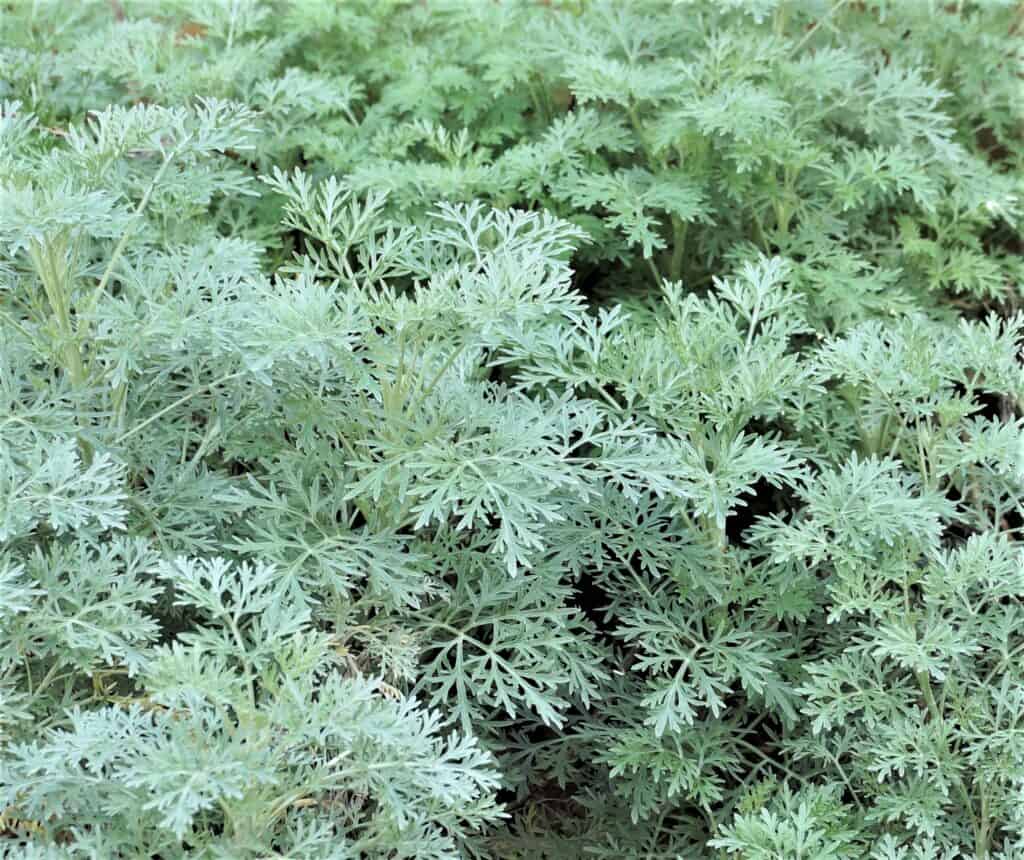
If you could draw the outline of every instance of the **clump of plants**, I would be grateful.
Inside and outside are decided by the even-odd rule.
[[[0,757],[0,845],[7,856],[49,858],[707,858],[711,860],[1012,860],[1024,853],[1024,618],[1021,238],[1024,12],[1018,2],[771,0],[460,0],[32,2],[0,2]]]

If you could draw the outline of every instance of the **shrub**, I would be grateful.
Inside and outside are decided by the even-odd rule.
[[[1024,502],[1019,233],[1022,145],[1019,3],[595,1],[122,2],[7,2],[0,28],[0,312],[0,804],[6,845],[23,857],[566,858],[1016,858],[1024,849],[1022,506]]]

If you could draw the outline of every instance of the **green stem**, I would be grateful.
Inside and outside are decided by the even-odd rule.
[[[885,438],[885,434],[888,429],[890,415],[886,414],[882,419],[879,424],[874,443],[873,444],[871,453],[877,455],[881,450]]]
[[[732,742],[757,755],[770,765],[777,768],[800,785],[806,785],[807,780],[783,764],[762,751],[752,744],[744,740],[737,738],[733,738]]]
[[[28,248],[30,258],[43,286],[51,312],[57,328],[64,368],[76,389],[82,387],[86,379],[85,368],[71,315],[71,275],[69,259],[70,243],[66,231],[42,241],[33,240]]]
[[[432,392],[443,376],[452,366],[465,347],[464,343],[456,349],[452,351],[441,367],[420,394],[418,402],[423,402]]]
[[[29,342],[38,347],[38,340],[35,335],[27,329],[19,322],[11,316],[5,310],[0,309],[0,321],[5,322],[21,334]]]
[[[243,665],[247,681],[247,685],[250,702],[251,712],[255,714],[257,701],[256,684],[256,671],[247,656],[248,650],[234,616],[227,613],[226,619],[235,642],[239,649],[239,658]]]
[[[28,252],[34,268],[42,284],[56,332],[61,364],[74,389],[78,392],[86,386],[87,373],[81,350],[82,340],[74,324],[71,310],[73,245],[68,232],[64,230],[42,241],[34,240],[29,243]],[[84,464],[91,464],[94,452],[90,443],[80,434],[78,442]]]
[[[655,162],[654,155],[644,135],[635,104],[632,104],[628,107],[627,112],[629,119],[637,138],[643,152],[646,157],[649,168],[653,169]]]
[[[822,23],[826,21],[842,8],[849,0],[839,0],[824,15],[814,22],[812,26],[807,31],[803,37],[793,48],[790,53],[790,57],[796,55],[816,32]]]
[[[976,856],[981,860],[986,860],[989,856],[991,837],[991,830],[988,813],[988,797],[984,790],[984,784],[979,782],[980,804],[980,819],[977,827],[975,845]]]
[[[673,233],[673,248],[669,271],[669,281],[678,282],[681,277],[688,224],[684,222],[677,216],[672,215]]]
[[[86,310],[91,311],[96,305],[106,289],[115,267],[119,261],[126,246],[150,201],[152,195],[169,166],[177,155],[190,139],[192,135],[188,135],[173,149],[167,154],[143,195],[133,214],[133,220],[125,230],[114,249],[102,276],[86,305]]]
[[[42,693],[45,689],[49,687],[56,678],[60,668],[60,662],[55,662],[41,680],[35,688],[30,690],[29,704],[33,703]]]
[[[788,21],[788,12],[786,0],[781,0],[775,12],[773,26],[775,35],[781,38],[785,31]]]
[[[769,250],[769,242],[764,227],[763,220],[759,214],[755,212],[753,216],[753,221],[757,239],[762,249],[766,252]]]
[[[654,258],[647,257],[645,259],[651,272],[656,286],[660,288],[662,285],[662,278],[653,259]]]
[[[171,411],[182,405],[205,390],[211,389],[215,386],[239,377],[245,375],[245,371],[240,371],[222,376],[207,384],[196,389],[181,397],[152,415],[144,421],[122,434],[115,440],[115,444],[121,444],[129,438],[139,432]]]
[[[947,754],[952,758],[953,752],[948,742],[943,714],[936,700],[928,673],[924,671],[915,671],[914,676],[925,702],[926,707],[933,723],[937,725]],[[959,774],[954,774],[953,779],[966,812],[970,818],[977,846],[986,840],[985,832],[987,828],[976,816],[972,799],[965,784]],[[916,625],[910,607],[910,596],[906,581],[903,588],[904,593],[905,615],[904,623],[910,630]],[[987,857],[987,853],[978,853],[979,858]]]

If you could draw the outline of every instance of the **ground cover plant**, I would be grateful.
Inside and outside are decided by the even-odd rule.
[[[1018,2],[791,0],[217,0],[5,0],[0,18],[0,851],[25,858],[631,858],[941,860],[1024,857],[1024,402],[1021,230],[1024,7]]]

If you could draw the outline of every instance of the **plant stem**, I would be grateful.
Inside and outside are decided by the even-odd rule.
[[[796,55],[816,32],[822,23],[826,21],[842,8],[849,0],[838,0],[825,14],[814,22],[801,39],[793,48],[790,53],[790,57]]]
[[[57,329],[64,368],[74,387],[79,388],[84,384],[86,377],[85,368],[71,315],[71,269],[68,257],[70,250],[70,241],[67,232],[62,232],[43,241],[33,240],[28,248],[30,258],[43,286]]]
[[[227,381],[244,375],[245,371],[238,371],[220,377],[211,382],[196,389],[181,397],[152,415],[144,421],[122,434],[115,440],[115,444],[120,444],[169,412],[201,393]]]
[[[176,147],[166,154],[164,160],[148,186],[134,212],[134,218],[132,222],[125,230],[114,249],[98,284],[86,305],[86,310],[91,311],[95,306],[106,289],[115,267],[119,261],[129,240],[149,203],[152,195],[167,169],[173,160],[190,139],[192,135],[188,135]]]
[[[662,284],[662,278],[652,257],[645,258],[654,280],[655,285],[660,288]]]
[[[672,218],[673,232],[673,247],[669,270],[669,280],[675,282],[679,281],[681,277],[688,224],[674,214]]]
[[[733,738],[732,742],[757,755],[770,765],[776,767],[789,777],[801,785],[806,785],[806,779],[801,776],[780,762],[777,761],[752,744],[744,740],[737,738]]]

